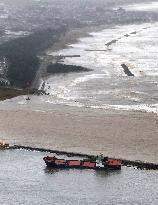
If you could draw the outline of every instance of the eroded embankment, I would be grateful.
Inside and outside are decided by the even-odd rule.
[[[95,157],[94,155],[90,155],[82,153],[70,152],[55,150],[48,149],[42,148],[38,148],[26,146],[18,145],[13,145],[15,146],[10,146],[9,149],[22,149],[30,151],[37,151],[42,152],[53,153],[59,155],[67,155],[69,157],[84,157],[93,159]],[[154,163],[139,161],[135,160],[137,161],[125,160],[127,159],[120,159],[122,160],[122,164],[123,166],[132,167],[139,169],[152,170],[158,170],[158,164]]]

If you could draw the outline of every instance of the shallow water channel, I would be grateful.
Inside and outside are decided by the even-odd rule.
[[[106,171],[84,170],[68,169],[64,170],[54,169],[47,169],[42,159],[44,155],[45,157],[48,153],[33,152],[21,150],[6,150],[4,151],[0,151],[1,166],[0,167],[0,204],[5,205],[25,204],[32,205],[36,204],[41,205],[45,204],[62,205],[69,204],[86,205],[94,205],[131,204],[140,204],[147,205],[149,204],[158,205],[158,171],[137,170],[132,168],[123,167],[121,171]],[[58,156],[61,158],[66,156]]]

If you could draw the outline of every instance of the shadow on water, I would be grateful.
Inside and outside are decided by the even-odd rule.
[[[45,204],[68,205],[76,204],[81,205],[92,205],[101,204],[107,205],[120,204],[124,205],[141,204],[146,205],[150,204],[157,205],[157,193],[158,175],[156,171],[136,170],[132,168],[124,167],[120,170],[102,170],[80,169],[65,168],[61,169],[57,168],[48,168],[42,159],[45,155],[45,153],[37,152],[32,152],[24,150],[5,150],[0,153],[1,164],[0,171],[0,204],[6,205],[23,204],[36,204],[41,205]]]
[[[85,172],[86,175],[87,171],[92,172],[94,173],[96,177],[101,177],[105,178],[106,177],[110,177],[115,175],[119,175],[121,174],[121,170],[99,170],[85,169],[81,169],[65,168],[56,168],[46,167],[44,170],[45,174],[55,174],[61,171],[68,172],[72,170],[77,172],[80,171],[83,173]]]
[[[121,170],[105,170],[107,171],[103,170],[95,170],[95,175],[98,177],[104,177],[102,178],[106,177],[110,177],[116,175],[120,175],[121,174]]]

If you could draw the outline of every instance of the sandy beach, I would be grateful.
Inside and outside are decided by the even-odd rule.
[[[29,111],[14,111],[0,110],[0,138],[12,144],[27,145],[35,147],[55,149],[63,151],[71,151],[92,154],[102,153],[109,156],[133,160],[140,160],[158,163],[158,155],[157,148],[158,140],[157,136],[158,132],[158,116],[150,113],[134,113],[122,112],[124,113],[116,112],[116,113],[97,110],[98,111],[82,108],[83,109],[69,108],[59,105],[61,106],[54,106],[54,108],[51,112]]]

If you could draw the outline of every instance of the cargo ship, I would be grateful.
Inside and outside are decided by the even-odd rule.
[[[107,169],[114,170],[120,170],[121,168],[122,161],[120,160],[106,157],[98,158],[96,156],[96,160],[87,160],[89,159],[81,160],[71,160],[59,159],[54,156],[55,157],[46,156],[48,157],[44,157],[43,159],[48,167],[57,168],[77,168],[86,169],[103,170],[109,170]]]

